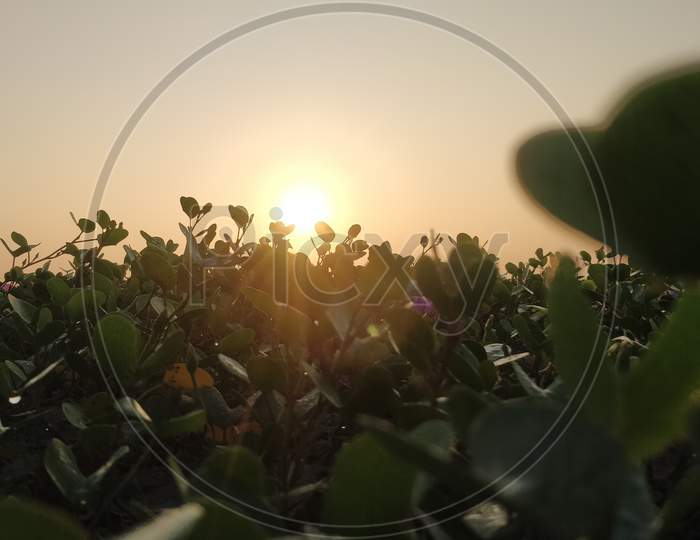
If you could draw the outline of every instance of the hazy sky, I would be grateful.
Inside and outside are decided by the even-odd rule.
[[[286,216],[316,217],[299,199],[317,200],[337,230],[359,221],[366,230],[390,240],[398,250],[410,235],[433,229],[454,234],[463,231],[486,238],[494,232],[508,232],[511,240],[502,253],[506,259],[524,257],[537,247],[575,250],[592,245],[544,215],[521,194],[513,176],[513,154],[519,143],[533,131],[555,125],[557,119],[536,94],[511,71],[477,47],[445,33],[417,23],[374,15],[321,15],[278,24],[232,42],[187,71],[155,104],[132,135],[114,170],[102,206],[131,230],[130,243],[142,246],[139,230],[177,238],[178,195],[188,194],[217,205],[242,204],[257,212],[257,234],[266,233],[270,207],[287,204]],[[76,230],[67,213],[86,214],[99,170],[119,130],[138,103],[173,66],[214,37],[256,17],[303,3],[291,1],[160,2],[0,1],[0,72],[2,76],[0,107],[0,173],[3,189],[0,235],[6,239],[14,228],[51,250]],[[700,58],[700,2],[597,2],[400,1],[392,3],[429,12],[471,29],[510,53],[540,79],[577,122],[597,121],[627,85],[662,67]]]

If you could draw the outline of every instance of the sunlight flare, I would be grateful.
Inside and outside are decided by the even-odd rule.
[[[295,235],[309,235],[313,234],[315,222],[329,220],[331,216],[331,207],[327,194],[319,187],[311,183],[301,183],[290,188],[281,196],[279,207],[281,211],[281,220],[288,224],[295,224]]]

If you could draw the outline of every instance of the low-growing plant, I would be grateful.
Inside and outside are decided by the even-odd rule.
[[[525,188],[550,211],[568,223],[616,247],[571,257],[538,249],[528,261],[502,264],[476,236],[422,238],[417,258],[396,255],[389,244],[367,245],[357,223],[341,236],[327,223],[317,223],[313,254],[292,251],[288,237],[294,227],[275,221],[259,242],[246,241],[254,218],[243,205],[228,207],[235,238],[206,223],[213,204],[182,196],[181,241],[140,233],[146,246],[136,250],[127,229],[101,209],[93,219],[73,219],[78,230],[73,240],[44,256],[19,232],[3,243],[13,259],[0,294],[0,454],[3,530],[16,537],[86,538],[117,534],[145,538],[399,537],[404,538],[676,538],[698,516],[695,496],[700,490],[695,452],[699,437],[695,398],[700,380],[700,296],[696,283],[700,267],[692,250],[692,214],[669,207],[694,201],[699,169],[690,145],[698,142],[700,75],[692,71],[657,80],[626,98],[604,130],[584,131],[585,140],[566,131],[536,136],[521,147],[516,163]],[[105,247],[123,245],[124,259],[109,260]],[[613,210],[594,220],[608,192]],[[570,137],[585,159],[571,151]]]

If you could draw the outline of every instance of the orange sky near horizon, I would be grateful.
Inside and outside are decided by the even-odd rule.
[[[284,221],[297,221],[308,229],[320,217],[342,233],[355,221],[376,238],[388,239],[399,252],[413,235],[435,231],[454,235],[462,231],[486,239],[495,233],[508,233],[509,241],[501,254],[505,260],[524,259],[538,247],[550,250],[596,249],[597,244],[543,214],[519,189],[513,172],[513,154],[528,135],[558,124],[555,117],[535,92],[503,65],[478,48],[445,33],[414,22],[372,15],[336,14],[284,22],[236,40],[203,60],[175,82],[147,113],[128,142],[115,167],[102,206],[131,231],[127,242],[139,249],[143,244],[139,230],[181,241],[176,222],[184,220],[177,200],[182,194],[222,207],[241,204],[256,214],[256,237],[266,233],[272,207],[282,207]],[[48,252],[75,233],[68,211],[85,216],[99,171],[113,141],[129,114],[159,79],[188,54],[221,33],[258,16],[298,4],[290,1],[245,2],[119,2],[95,4],[76,0],[62,5],[46,2],[6,3],[0,21],[0,61],[6,85],[1,103],[0,166],[5,203],[0,224],[0,236],[6,239],[17,229]],[[529,3],[421,1],[400,1],[399,5],[433,13],[478,32],[516,57],[548,87],[576,122],[587,123],[598,121],[627,86],[659,68],[700,57],[699,3],[684,0],[667,7],[654,2],[589,3],[583,7],[543,1]],[[2,252],[0,264],[7,268],[10,258]]]

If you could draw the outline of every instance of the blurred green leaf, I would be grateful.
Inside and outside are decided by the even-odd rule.
[[[191,532],[204,515],[204,509],[201,505],[194,503],[188,503],[178,508],[167,510],[150,522],[126,534],[119,536],[117,540],[180,540],[188,538]]]
[[[10,497],[4,497],[0,502],[0,519],[5,537],[26,540],[44,540],[48,538],[52,540],[88,540],[88,534],[81,527],[79,523],[63,513],[37,502]]]
[[[324,521],[334,525],[366,525],[366,528],[340,529],[343,535],[356,536],[385,533],[396,528],[382,527],[383,523],[405,519],[411,517],[413,487],[416,476],[416,470],[406,463],[398,456],[386,450],[372,435],[363,434],[346,443],[338,454],[331,473],[328,489],[324,498]]]
[[[632,455],[640,459],[648,457],[661,450],[684,432],[692,395],[700,384],[700,333],[697,328],[700,317],[700,291],[688,290],[678,303],[662,333],[652,342],[648,351],[631,371],[623,386],[622,399],[621,435]]]
[[[563,411],[548,401],[529,398],[529,401],[512,401],[504,405],[488,409],[472,426],[469,445],[477,474],[486,482],[494,482],[502,500],[537,523],[544,533],[560,539],[595,538],[608,538],[610,526],[622,495],[628,468],[622,449],[603,430],[583,421],[567,418],[557,421]]]
[[[622,251],[650,264],[663,273],[678,275],[698,275],[700,271],[700,253],[686,248],[695,242],[695,201],[700,197],[695,146],[700,137],[700,107],[696,98],[700,90],[700,71],[694,66],[655,76],[632,89],[612,110],[612,114],[600,124],[606,129],[553,131],[535,136],[522,145],[517,154],[517,172],[526,190],[549,211],[567,223],[601,241],[611,243],[614,229]],[[614,211],[615,230],[610,221],[608,203]],[[654,216],[654,219],[639,219],[640,216]]]
[[[232,447],[217,447],[207,459],[199,471],[199,475],[204,482],[234,497],[248,499],[259,499],[263,497],[265,486],[265,468],[260,458],[243,446],[236,446]]]
[[[607,340],[605,330],[598,324],[588,301],[581,291],[576,275],[575,265],[571,259],[563,258],[552,283],[549,298],[549,311],[551,319],[551,333],[554,344],[554,363],[569,392],[576,397],[576,402],[582,402],[590,418],[603,425],[614,426],[616,422],[618,404],[617,399],[617,381],[611,367],[606,361],[605,355]]]
[[[384,418],[393,415],[401,404],[400,397],[394,388],[394,384],[391,372],[385,367],[381,365],[373,365],[362,371],[357,377],[347,404],[348,410],[356,414],[366,414]]]
[[[435,346],[435,340],[431,325],[419,315],[410,309],[395,309],[388,313],[386,318],[389,325],[392,342],[398,351],[404,356],[418,369],[424,370],[428,368],[431,355]]]

